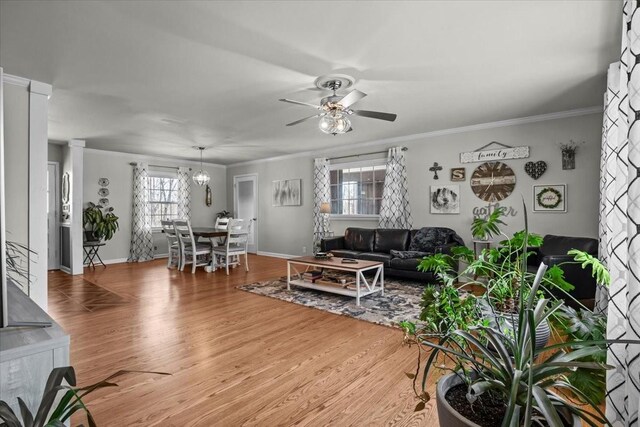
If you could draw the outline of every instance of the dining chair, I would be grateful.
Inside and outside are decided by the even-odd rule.
[[[212,251],[213,257],[218,257],[223,261],[227,275],[229,275],[229,266],[240,265],[240,256],[244,254],[245,264],[245,270],[249,272],[248,257],[248,237],[250,230],[251,223],[246,223],[241,219],[231,219],[228,224],[226,242],[221,246],[213,246]]]
[[[233,218],[231,218],[228,217],[224,218],[217,217],[216,220],[215,224],[215,228],[223,229],[227,229],[229,221]]]
[[[192,273],[195,273],[197,266],[205,266],[209,264],[211,255],[211,244],[207,242],[196,242],[189,220],[174,220],[173,225],[179,242],[180,252],[180,271],[183,271],[186,264],[192,264]]]
[[[170,268],[175,265],[178,269],[180,266],[180,251],[180,244],[172,221],[168,220],[162,220],[161,223],[162,229],[164,234],[167,239],[168,245],[168,257],[167,268]]]

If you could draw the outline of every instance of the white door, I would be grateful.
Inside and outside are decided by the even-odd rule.
[[[48,232],[48,270],[59,269],[59,236],[60,230],[58,222],[58,188],[59,184],[58,179],[58,163],[48,163],[47,186],[47,210]]]
[[[257,253],[258,244],[257,240],[258,232],[258,197],[257,174],[248,175],[234,176],[234,218],[242,219],[246,222],[251,221],[251,230],[248,241],[248,251],[252,253]]]

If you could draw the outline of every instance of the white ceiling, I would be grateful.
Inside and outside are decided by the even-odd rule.
[[[205,152],[206,160],[225,164],[506,119],[601,105],[607,66],[619,57],[621,10],[620,1],[542,1],[324,2],[316,1],[250,2],[140,2],[0,1],[0,65],[8,73],[53,84],[54,91],[50,101],[49,134],[51,140],[85,139],[88,147],[142,154],[198,159],[193,145],[213,147]],[[353,116],[353,132],[335,137],[321,133],[314,120],[289,128],[284,124],[314,114],[314,109],[278,102],[282,96],[317,104],[324,93],[312,88],[315,77],[333,72],[346,73],[357,78],[356,88],[369,94],[355,108],[398,113],[398,119],[392,123]]]

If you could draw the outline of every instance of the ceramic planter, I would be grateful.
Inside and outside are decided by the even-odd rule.
[[[445,398],[447,392],[452,388],[463,383],[463,381],[455,372],[442,377],[438,382],[436,388],[436,404],[440,427],[480,427],[479,425],[467,419],[461,415],[449,404]],[[581,427],[582,425],[581,419],[573,415],[571,427]]]

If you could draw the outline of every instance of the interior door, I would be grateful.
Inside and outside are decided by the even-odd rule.
[[[257,253],[258,245],[257,239],[259,222],[258,221],[258,196],[257,175],[252,174],[250,175],[234,176],[234,217],[243,220],[247,222],[251,221],[251,229],[248,240],[248,251],[252,253]]]
[[[47,211],[48,233],[48,270],[59,269],[59,256],[60,252],[59,243],[59,236],[60,230],[58,222],[58,189],[59,185],[58,178],[58,163],[48,163],[47,186]]]

